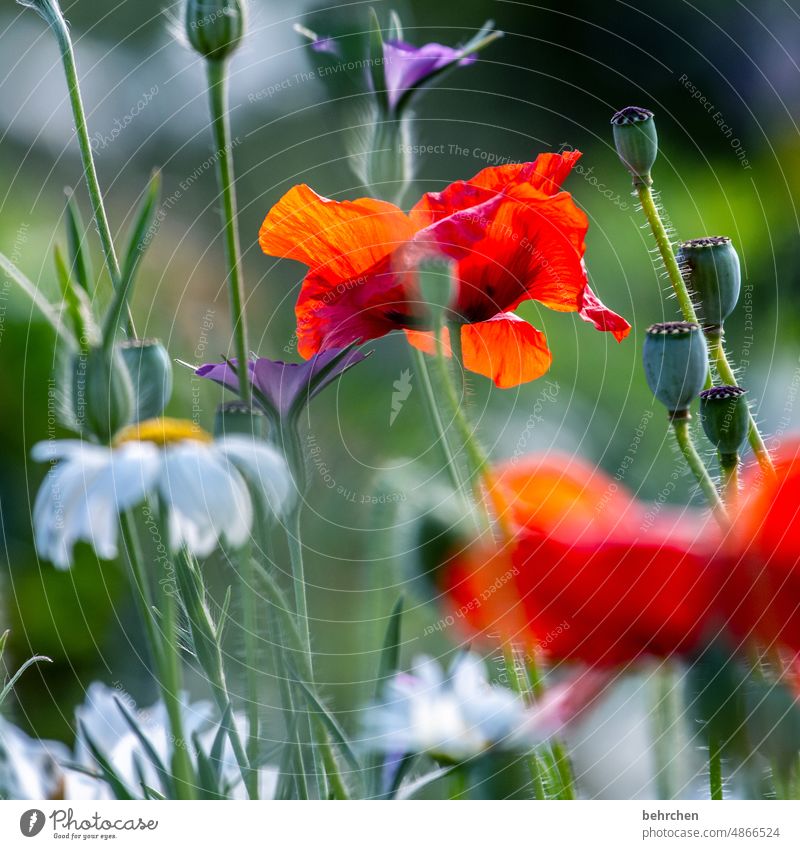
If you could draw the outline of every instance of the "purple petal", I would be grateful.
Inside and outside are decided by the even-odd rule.
[[[317,38],[310,43],[311,49],[319,53],[325,53],[340,57],[340,50],[335,38],[328,36],[322,36]]]
[[[394,108],[406,91],[419,83],[433,73],[455,62],[460,53],[460,49],[448,47],[437,43],[431,43],[418,47],[398,40],[384,42],[384,71],[390,107]],[[458,65],[468,65],[477,60],[475,54],[458,58]]]
[[[354,349],[342,357],[320,381],[314,382],[317,375],[342,353],[342,349],[329,349],[302,363],[287,363],[262,357],[249,363],[250,378],[253,385],[284,418],[294,406],[305,397],[306,402],[316,395],[349,368],[364,359],[365,355]],[[196,375],[207,378],[238,393],[238,376],[226,363],[204,365],[196,370]],[[231,360],[235,367],[237,361]]]
[[[205,364],[196,369],[195,374],[198,376],[207,378],[237,393],[239,392],[239,382],[237,372],[226,362],[221,363],[213,363]],[[255,364],[251,361],[248,365],[251,376]],[[234,358],[229,361],[235,367],[237,367],[237,360]]]

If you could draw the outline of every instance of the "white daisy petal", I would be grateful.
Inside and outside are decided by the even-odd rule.
[[[202,557],[210,553],[221,534],[234,546],[241,545],[246,540],[252,525],[252,506],[246,485],[235,467],[228,462],[224,455],[205,445],[188,441],[166,450],[159,486],[159,492],[170,513],[170,538],[173,549],[185,544],[194,553]]]
[[[217,444],[220,450],[231,458],[250,485],[263,494],[269,509],[276,515],[280,516],[288,503],[293,484],[291,474],[284,458],[277,450],[263,442],[259,442],[245,436],[233,435],[218,440]]]

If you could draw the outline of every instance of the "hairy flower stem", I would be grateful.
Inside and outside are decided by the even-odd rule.
[[[737,386],[736,377],[729,363],[724,347],[722,330],[711,333],[707,333],[706,336],[710,360],[724,385]],[[774,466],[768,451],[751,412],[748,410],[749,421],[748,428],[748,441],[762,470],[771,476],[775,473]],[[707,389],[711,385],[709,378]]]
[[[720,454],[720,466],[723,482],[723,494],[727,508],[733,511],[737,505],[739,486],[739,476],[738,472],[739,462],[739,458],[737,454]]]
[[[688,418],[673,418],[672,423],[674,433],[678,444],[691,471],[695,477],[709,504],[716,519],[723,531],[727,531],[730,526],[727,512],[714,483],[697,451],[689,429]]]
[[[724,800],[723,790],[722,769],[721,751],[719,743],[712,734],[709,738],[708,751],[709,773],[709,787],[711,800]]]
[[[634,181],[636,190],[644,213],[652,232],[685,321],[698,323],[696,312],[681,272],[668,235],[660,216],[651,188],[652,182]]]
[[[636,190],[644,213],[652,232],[685,321],[699,323],[697,315],[670,241],[652,194],[651,182],[635,181]],[[738,384],[724,349],[721,331],[716,330],[707,334],[710,365],[715,368],[723,384],[734,386]],[[767,473],[774,474],[774,467],[751,411],[749,417],[748,440],[761,467]],[[705,388],[710,388],[713,384],[711,372],[709,372]]]
[[[228,81],[226,60],[208,60],[206,64],[210,107],[217,165],[217,174],[222,200],[222,221],[224,230],[226,259],[228,267],[228,285],[236,353],[239,364],[248,363],[249,352],[244,299],[244,287],[241,271],[240,243],[237,222],[237,210],[230,130],[228,116]],[[251,388],[249,380],[241,380],[239,386],[241,398],[246,405],[251,403]]]
[[[215,702],[225,724],[225,730],[249,798],[258,799],[258,773],[252,769],[234,719],[234,712],[226,679],[220,633],[220,627],[213,619],[206,601],[206,589],[202,574],[196,562],[184,548],[176,558],[171,558],[170,562],[176,577],[176,594],[180,593],[189,627],[191,645],[200,667],[205,674],[212,691]],[[177,647],[177,632],[174,639]],[[162,527],[166,527],[166,522],[162,521]]]
[[[194,784],[192,767],[188,753],[188,742],[184,735],[180,699],[181,681],[177,637],[177,625],[174,592],[176,588],[163,584],[163,601],[160,629],[154,617],[154,602],[148,575],[145,570],[134,519],[129,512],[120,513],[121,530],[134,585],[134,598],[144,625],[160,691],[165,705],[174,743],[171,767],[178,796],[182,799],[194,799]]]
[[[113,285],[117,286],[120,280],[120,269],[113,242],[95,166],[80,89],[74,53],[69,31],[58,4],[52,4],[51,13],[46,19],[50,25],[57,40],[65,73],[87,187],[91,200],[94,216],[106,263]]]
[[[503,655],[505,670],[510,688],[520,696],[526,697],[529,689],[523,679],[525,673],[520,671],[513,647],[507,643],[503,646]],[[525,758],[531,779],[534,798],[538,800],[545,800],[546,796],[538,758],[535,751],[531,751]]]

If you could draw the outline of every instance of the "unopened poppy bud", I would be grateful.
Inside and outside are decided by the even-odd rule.
[[[698,309],[706,329],[718,328],[733,311],[738,301],[741,285],[741,274],[739,258],[730,238],[722,236],[711,236],[684,242],[679,245],[678,258],[686,285],[695,297]]]
[[[160,341],[153,339],[129,339],[117,344],[117,347],[128,370],[131,380],[134,396],[134,409],[131,421],[141,421],[158,417],[163,411],[171,396],[173,383],[171,362],[167,351]]]
[[[651,325],[648,329],[643,348],[643,361],[647,383],[656,398],[664,405],[671,414],[685,414],[693,400],[703,388],[708,373],[707,348],[704,336],[698,324],[690,322],[669,322]]]
[[[703,428],[710,442],[715,445],[720,454],[731,456],[738,454],[747,439],[749,426],[749,416],[747,404],[744,396],[747,390],[736,386],[716,386],[700,393],[700,411]]]
[[[217,61],[226,59],[235,51],[243,37],[245,28],[245,12],[242,0],[187,0],[185,14],[185,29],[188,40],[194,49],[208,60]]]
[[[234,435],[242,435],[256,438],[260,440],[265,438],[267,433],[267,423],[265,414],[258,408],[251,407],[240,401],[231,401],[219,405],[216,411],[214,425],[214,436],[219,437]]]
[[[447,260],[439,259],[428,259],[419,263],[418,268],[420,295],[434,326],[439,326],[447,321],[450,317],[450,309],[454,298],[453,263]]]
[[[109,442],[118,430],[130,423],[134,407],[134,395],[130,377],[122,356],[116,348],[109,351],[101,347],[94,347],[75,355],[73,362],[72,389],[73,412],[79,428],[105,443]]]
[[[651,184],[650,172],[658,154],[658,142],[654,116],[651,111],[640,107],[630,106],[615,113],[611,120],[614,140],[617,152],[622,162],[631,173],[635,183]]]

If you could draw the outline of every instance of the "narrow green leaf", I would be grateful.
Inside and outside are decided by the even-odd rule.
[[[0,692],[0,706],[9,695],[17,682],[21,677],[25,671],[33,665],[42,662],[52,663],[51,658],[44,656],[34,656],[24,662],[20,668],[13,675]]]
[[[121,267],[121,277],[103,324],[103,342],[107,349],[113,345],[116,332],[128,307],[138,266],[151,238],[160,191],[160,173],[156,170],[152,175],[142,201],[137,211]]]
[[[318,715],[337,747],[341,752],[350,769],[359,774],[362,767],[349,742],[345,733],[334,716],[318,698],[311,688],[304,682],[295,676],[293,681],[308,702],[311,709]]]
[[[391,10],[389,15],[390,19],[390,23],[388,33],[388,40],[395,41],[399,41],[403,40],[403,30],[401,21],[399,15],[395,10]]]
[[[387,87],[384,68],[384,44],[380,22],[374,8],[369,9],[369,25],[370,29],[369,40],[369,47],[370,65],[369,69],[373,87],[379,108],[384,113],[388,112],[389,104]]]
[[[58,309],[53,305],[41,294],[39,290],[16,265],[0,252],[0,269],[5,273],[6,277],[13,281],[27,296],[39,312],[52,327],[60,338],[72,349],[76,348],[76,342],[72,335],[61,319]]]
[[[445,777],[458,768],[458,765],[453,765],[435,770],[409,783],[400,789],[396,796],[397,800],[406,800],[410,799],[427,786],[440,779]]]
[[[0,659],[1,661],[8,638],[10,634],[10,630],[7,630],[0,635]]]
[[[404,606],[404,598],[401,594],[395,603],[391,612],[384,639],[380,656],[376,686],[376,696],[379,697],[385,682],[396,673],[399,667],[399,655],[401,643],[401,629]]]
[[[148,758],[155,768],[162,780],[164,788],[167,794],[174,798],[177,796],[175,787],[170,773],[150,741],[141,729],[139,724],[121,700],[116,697],[114,699],[124,719],[138,740]]]
[[[76,287],[71,276],[64,256],[60,246],[56,245],[54,249],[54,257],[55,265],[66,313],[72,326],[73,333],[81,350],[86,350],[97,342],[98,333],[88,295],[82,288]]]
[[[155,800],[165,801],[166,797],[162,794],[146,784],[142,783],[141,786],[146,799]]]
[[[66,207],[66,225],[70,259],[70,266],[71,272],[77,282],[87,294],[92,291],[92,269],[84,235],[86,231],[81,215],[72,190],[68,189],[66,193],[67,200]]]
[[[101,776],[109,785],[118,800],[133,800],[133,796],[125,785],[94,741],[90,735],[84,723],[79,722],[79,727],[82,735],[87,745],[100,770]]]

